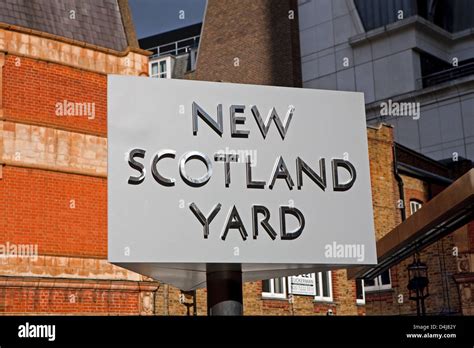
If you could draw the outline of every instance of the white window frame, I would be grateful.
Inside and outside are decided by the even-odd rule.
[[[323,296],[323,289],[322,274],[325,272],[319,272],[315,274],[315,277],[317,277],[317,284],[319,292],[319,297],[318,295],[314,296],[314,301],[321,302],[333,302],[333,298],[332,277],[332,273],[331,271],[327,271],[328,275],[329,296]]]
[[[153,78],[163,78],[170,79],[171,77],[171,68],[172,62],[171,57],[163,57],[165,58],[156,59],[149,62],[149,72],[150,72],[149,76]],[[160,62],[166,61],[166,71],[164,72],[159,72]],[[153,75],[153,69],[152,71],[153,64],[157,64],[158,66],[158,74]],[[160,76],[163,74],[167,75],[164,77]]]
[[[390,268],[389,271],[389,280],[390,280],[389,284],[381,284],[381,275],[377,276],[374,280],[375,285],[373,286],[364,286],[365,293],[366,292],[370,292],[383,290],[387,290],[392,288],[391,273]]]
[[[267,299],[287,299],[287,278],[285,277],[278,277],[282,279],[283,289],[283,293],[275,293],[274,290],[274,285],[275,279],[279,279],[277,278],[267,279],[266,281],[270,282],[270,292],[264,292],[263,289],[263,281],[265,281],[265,280],[262,280],[262,298]]]
[[[410,214],[412,215],[419,210],[422,206],[422,202],[421,202],[417,200],[413,199],[414,200],[410,200]]]
[[[356,304],[363,305],[366,303],[365,296],[365,286],[364,281],[365,280],[361,279],[362,293],[362,299],[357,298],[357,288],[356,291]]]

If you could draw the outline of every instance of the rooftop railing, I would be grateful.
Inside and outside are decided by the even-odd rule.
[[[417,80],[418,88],[424,88],[435,85],[458,78],[474,74],[474,62],[469,62],[469,63],[461,65],[424,76],[420,79]]]
[[[200,39],[200,35],[195,36],[162,45],[154,47],[147,49],[153,53],[150,59],[169,54],[172,55],[177,55],[189,52],[189,50],[197,47]]]

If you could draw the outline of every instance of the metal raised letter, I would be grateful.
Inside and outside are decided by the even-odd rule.
[[[298,238],[301,234],[305,226],[305,220],[303,214],[297,208],[285,206],[280,206],[280,217],[281,239],[284,240],[292,240]],[[292,232],[286,232],[286,213],[295,216],[298,220],[300,227]]]
[[[340,159],[332,159],[332,168],[333,190],[336,191],[346,191],[350,189],[353,185],[356,179],[356,170],[354,166],[348,161]],[[351,178],[348,182],[344,183],[339,183],[338,172],[338,167],[343,167],[348,171],[351,176]]]
[[[246,118],[242,116],[235,116],[236,113],[243,113],[245,109],[245,106],[241,105],[232,105],[230,108],[230,119],[231,133],[231,137],[244,138],[248,138],[249,131],[247,130],[237,130],[237,124],[239,124],[244,125],[245,123]]]
[[[252,113],[256,121],[264,139],[266,138],[272,119],[273,119],[281,136],[282,139],[284,139],[290,124],[291,120],[293,116],[294,108],[290,105],[287,112],[285,120],[283,125],[274,107],[270,110],[265,123],[262,119],[258,109],[254,104],[251,108]]]
[[[195,151],[189,151],[182,156],[180,160],[179,167],[180,174],[183,180],[189,185],[193,187],[199,187],[205,185],[209,180],[212,175],[212,165],[211,161],[208,156],[202,153]],[[185,166],[187,162],[192,159],[197,159],[204,163],[206,167],[206,174],[199,178],[195,179],[190,177],[186,174],[186,170]]]
[[[260,213],[264,215],[264,219],[261,221],[261,225],[270,236],[272,240],[276,240],[277,234],[269,223],[270,213],[268,209],[264,206],[258,205],[253,205],[252,208],[253,235],[253,239],[257,239],[258,235],[258,214]]]
[[[128,160],[130,167],[140,172],[140,176],[139,177],[135,177],[131,176],[129,178],[128,183],[132,185],[136,185],[140,184],[144,181],[146,173],[146,171],[143,164],[136,161],[135,162],[135,157],[144,158],[145,154],[146,151],[142,149],[133,149],[129,154],[129,160]]]
[[[224,162],[225,182],[225,187],[229,187],[231,181],[230,174],[230,162],[237,162],[239,158],[240,157],[236,154],[227,154],[219,153],[215,154],[214,159],[216,161],[222,161]]]
[[[198,116],[202,118],[220,137],[223,133],[223,123],[222,108],[222,104],[218,104],[217,109],[217,122],[208,114],[195,102],[193,102],[192,107],[192,117],[193,135],[197,136],[198,128]]]
[[[269,187],[272,190],[276,179],[279,178],[284,178],[290,190],[292,190],[294,184],[290,174],[284,161],[282,157],[283,156],[280,156],[275,163],[272,173],[272,178]]]
[[[157,167],[156,167],[159,160],[163,158],[175,158],[176,152],[173,150],[165,149],[167,150],[162,150],[157,153],[153,159],[151,167],[151,171],[153,176],[157,182],[165,186],[174,186],[176,180],[173,178],[168,178],[164,177],[160,174],[159,173]]]
[[[251,188],[262,189],[265,187],[265,182],[263,181],[253,181],[252,177],[251,164],[251,156],[249,155],[247,156],[246,167],[246,176],[247,188]]]
[[[239,229],[241,235],[243,240],[245,241],[246,240],[248,235],[238,212],[234,204],[228,216],[226,225],[225,226],[221,234],[221,240],[225,240],[229,229]]]
[[[314,182],[324,191],[326,187],[326,178],[325,161],[324,157],[319,160],[320,174],[322,175],[318,175],[298,156],[296,160],[297,172],[297,188],[300,189],[303,185],[303,172],[307,174],[312,181]]]
[[[202,224],[203,228],[204,238],[207,239],[209,235],[209,226],[212,221],[220,210],[221,208],[221,204],[219,203],[215,205],[207,218],[202,213],[194,202],[189,205],[190,209],[200,222]]]

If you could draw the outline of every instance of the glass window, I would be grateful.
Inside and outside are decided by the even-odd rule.
[[[365,280],[364,288],[366,292],[371,291],[376,291],[380,290],[389,289],[391,288],[391,279],[390,270],[385,270],[382,274],[375,278],[371,280]]]
[[[264,280],[262,283],[262,292],[266,293],[270,293],[271,291],[271,286],[270,284],[271,280]]]
[[[160,74],[165,74],[164,78],[165,77],[166,77],[167,68],[167,64],[165,63],[168,63],[164,60],[159,62],[160,66]],[[162,77],[164,76],[159,76]]]
[[[390,273],[389,271],[385,271],[380,275],[379,284],[382,285],[390,285],[391,283],[390,277]]]
[[[283,278],[276,278],[278,279],[274,279],[274,289],[273,291],[278,294],[284,294],[284,289],[283,282],[284,282]]]
[[[365,285],[366,287],[370,287],[375,286],[375,281],[376,277],[375,279],[367,280],[365,280]]]
[[[321,273],[317,273],[315,277],[315,296],[316,298],[320,298],[321,296],[321,283],[319,275]]]
[[[156,76],[157,74],[158,76],[158,63],[152,63],[151,66],[152,66],[151,73],[152,77]]]
[[[322,275],[322,291],[323,297],[330,297],[330,289],[328,272],[323,272]]]
[[[315,278],[316,280],[316,291],[315,300],[318,301],[326,301],[330,302],[333,300],[332,295],[332,286],[331,271],[327,271],[325,272],[321,272],[317,273]]]
[[[365,304],[365,295],[364,284],[364,280],[358,279],[356,279],[356,300],[357,304]]]
[[[164,58],[164,59],[157,61],[152,62],[150,65],[151,65],[150,69],[151,73],[150,76],[154,78],[168,78],[170,77],[168,73],[169,64],[170,64],[169,58]]]
[[[273,278],[275,279],[271,279],[262,281],[262,297],[267,298],[286,298],[286,278]]]

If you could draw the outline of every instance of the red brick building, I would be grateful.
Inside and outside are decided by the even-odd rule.
[[[0,243],[13,247],[36,246],[38,255],[31,257],[4,257],[0,259],[0,312],[9,314],[32,313],[128,314],[146,313],[158,284],[107,263],[106,171],[107,159],[106,119],[107,107],[107,74],[147,74],[147,53],[138,49],[126,2],[84,1],[64,10],[55,2],[42,1],[40,7],[22,2],[0,4],[0,13],[9,14],[9,23],[0,23]],[[53,26],[45,13],[51,13],[62,26]],[[25,12],[33,14],[30,23],[20,15]]]

